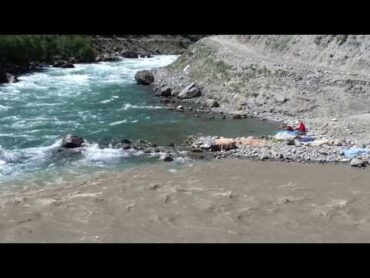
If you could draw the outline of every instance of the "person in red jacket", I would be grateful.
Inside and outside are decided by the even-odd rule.
[[[305,135],[307,131],[307,129],[303,121],[300,121],[296,123],[298,124],[298,125],[296,129],[294,129],[300,133],[300,134]]]

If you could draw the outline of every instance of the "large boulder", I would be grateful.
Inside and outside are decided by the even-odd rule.
[[[84,142],[85,142],[83,138],[79,136],[70,134],[69,134],[65,136],[62,141],[62,148],[76,148],[81,147]]]
[[[194,83],[192,83],[187,86],[178,94],[178,98],[184,98],[182,99],[198,97],[201,95],[201,91],[199,87]]]
[[[150,85],[153,81],[154,83],[154,77],[152,73],[150,71],[146,70],[141,70],[143,71],[138,71],[135,75],[135,79],[137,83],[137,84],[146,85]]]

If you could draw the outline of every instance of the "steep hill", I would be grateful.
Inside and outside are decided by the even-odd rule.
[[[154,88],[168,86],[176,90],[180,90],[191,82],[196,82],[202,89],[201,102],[209,98],[218,100],[222,105],[214,111],[222,111],[230,113],[244,113],[266,119],[281,121],[294,121],[301,118],[309,124],[310,128],[333,137],[357,139],[361,142],[370,142],[370,36],[292,35],[227,35],[206,37],[194,44],[170,66],[154,72],[155,77]]]

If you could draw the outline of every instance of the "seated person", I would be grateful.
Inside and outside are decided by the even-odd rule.
[[[297,122],[298,126],[294,129],[299,132],[300,135],[305,135],[307,131],[307,129],[303,121],[299,121]]]

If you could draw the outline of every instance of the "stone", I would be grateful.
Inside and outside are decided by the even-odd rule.
[[[219,102],[213,99],[207,99],[205,103],[206,106],[209,107],[213,108],[214,107],[219,107]]]
[[[172,92],[171,88],[167,88],[163,89],[159,91],[159,95],[167,98],[170,97],[171,97],[171,90]]]
[[[146,70],[141,70],[143,71],[138,71],[135,75],[135,79],[137,83],[138,84],[145,85],[149,85],[154,82],[154,77],[152,73],[150,71]]]
[[[191,83],[191,84],[187,86],[179,93],[177,97],[179,98],[183,98],[183,99],[199,97],[201,95],[201,91],[195,83]]]
[[[57,61],[59,62],[55,62],[53,65],[53,67],[66,68],[74,68],[74,66],[71,62],[65,61]]]
[[[247,117],[247,115],[246,114],[238,113],[239,114],[234,114],[232,115],[233,119],[242,119]]]
[[[132,144],[135,149],[138,150],[143,150],[149,148],[153,146],[150,142],[140,139],[138,140],[137,140]]]
[[[369,162],[358,158],[355,158],[350,161],[350,165],[353,167],[357,167],[361,168],[362,167],[366,167],[366,166],[368,163]]]
[[[184,111],[184,107],[181,105],[180,105],[176,107],[176,110],[180,112],[183,112]]]
[[[84,139],[81,137],[76,135],[68,134],[62,140],[62,145],[61,143],[62,148],[76,148],[81,147],[84,142]]]
[[[17,77],[16,76],[6,72],[4,72],[0,70],[0,83],[13,83],[18,81]]]
[[[227,138],[218,138],[220,139],[216,139],[214,144],[211,146],[211,150],[214,151],[219,151],[224,150],[226,151],[231,150],[237,148],[235,140]]]
[[[130,51],[129,50],[121,52],[121,56],[124,58],[138,58],[139,56],[140,55],[136,52],[134,51]]]
[[[282,104],[286,102],[287,100],[288,102],[288,98],[284,96],[280,95],[275,95],[275,101],[280,104]]]
[[[287,139],[286,142],[287,145],[295,145],[295,140],[293,139]]]
[[[160,160],[165,161],[163,162],[168,162],[173,161],[173,159],[172,155],[167,153],[167,154],[162,155],[160,158]]]

